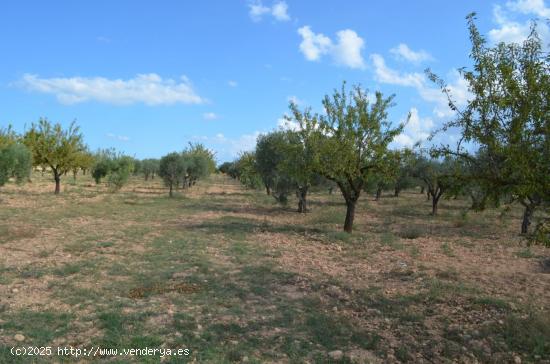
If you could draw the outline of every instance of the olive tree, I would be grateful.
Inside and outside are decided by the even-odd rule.
[[[154,179],[155,174],[158,174],[159,168],[159,163],[160,163],[158,159],[144,159],[141,163],[141,170],[143,174],[146,181],[150,179],[148,178]]]
[[[335,90],[332,96],[325,96],[323,103],[326,115],[313,115],[299,112],[295,117],[300,126],[300,132],[302,136],[312,148],[312,167],[314,171],[337,184],[346,202],[346,216],[343,230],[351,234],[353,227],[356,205],[367,178],[378,169],[382,158],[388,150],[388,146],[403,129],[402,123],[394,128],[388,118],[387,110],[393,105],[393,96],[384,98],[381,92],[376,92],[375,99],[372,103],[366,92],[358,86],[354,86],[351,92],[345,91],[345,82],[340,91]]]
[[[128,182],[129,178],[133,171],[134,166],[132,157],[121,154],[119,154],[113,161],[109,172],[107,177],[107,181],[109,188],[113,191],[118,191]]]
[[[160,159],[159,168],[159,175],[164,181],[165,185],[169,187],[169,196],[173,198],[173,191],[174,187],[177,187],[178,183],[185,174],[187,167],[185,158],[179,153],[175,152],[167,154]]]
[[[32,168],[32,154],[26,146],[19,143],[11,143],[8,145],[0,146],[0,187],[4,185],[11,177],[14,177],[17,183],[22,183],[30,176],[30,172]]]
[[[283,145],[285,144],[285,134],[281,131],[277,131],[266,134],[260,135],[257,140],[255,152],[256,158],[256,167],[265,187],[267,195],[271,195],[272,191],[281,180],[286,178],[281,173],[279,166],[285,158]]]
[[[245,186],[249,188],[261,188],[263,184],[261,177],[256,168],[257,164],[256,159],[255,152],[250,151],[248,152],[242,152],[234,163],[234,171],[231,171],[241,183]]]
[[[214,157],[214,153],[203,146],[203,145],[199,143],[197,144],[190,144],[188,148],[181,153],[182,157],[185,161],[186,167],[186,173],[182,180],[184,188],[193,186],[198,180],[206,177],[215,172],[216,168]]]
[[[59,123],[53,124],[43,117],[37,124],[33,123],[30,130],[26,132],[23,138],[23,142],[28,146],[32,153],[34,165],[47,166],[50,168],[54,178],[55,184],[55,194],[59,194],[60,190],[60,186],[61,176],[70,171],[78,164],[78,157],[85,149],[83,142],[83,138],[78,126],[73,121],[66,130]]]
[[[487,156],[485,168],[478,168],[479,173],[476,177],[502,196],[511,196],[513,201],[518,201],[524,208],[521,230],[521,234],[527,234],[535,211],[541,207],[549,207],[550,201],[550,55],[543,51],[543,44],[536,31],[536,26],[533,26],[529,35],[523,43],[501,43],[491,47],[479,32],[475,23],[475,13],[467,16],[471,45],[470,56],[473,62],[472,70],[462,69],[461,73],[468,85],[472,97],[464,108],[459,108],[444,81],[428,71],[432,80],[438,83],[448,98],[450,107],[456,112],[456,117],[444,125],[442,130],[455,129],[459,130],[462,136],[460,141],[456,147],[442,146],[437,150],[444,155],[455,155],[475,162],[471,146],[480,147]]]

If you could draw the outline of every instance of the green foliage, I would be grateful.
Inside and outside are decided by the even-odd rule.
[[[160,167],[160,161],[157,159],[145,159],[141,161],[141,174],[142,172],[146,181],[150,178],[154,178],[155,175],[157,175]]]
[[[26,146],[18,143],[14,143],[0,148],[0,186],[3,186],[7,182],[10,177],[15,177],[16,182],[20,183],[29,178],[32,165],[32,155]]]
[[[206,148],[201,144],[190,144],[188,148],[182,152],[182,156],[185,161],[186,167],[186,182],[189,187],[195,184],[198,180],[206,177],[215,172],[216,168],[214,157],[214,153]]]
[[[271,189],[273,189],[277,183],[277,180],[281,178],[281,172],[278,167],[285,157],[283,147],[285,137],[284,132],[279,131],[261,135],[257,139],[255,156],[256,158],[256,168],[269,194]]]
[[[234,163],[235,168],[233,172],[235,175],[244,186],[251,188],[261,188],[263,184],[261,177],[256,168],[257,164],[256,161],[256,157],[254,152],[242,152],[239,157]]]
[[[60,177],[74,168],[78,167],[80,154],[85,151],[82,134],[80,134],[79,128],[73,121],[66,130],[58,123],[52,124],[46,119],[40,119],[37,125],[33,123],[30,130],[24,135],[23,140],[24,144],[31,150],[33,158],[34,165],[45,166],[49,166],[53,173],[56,184],[55,194],[60,193]]]
[[[233,163],[231,162],[224,162],[218,167],[218,171],[225,174],[229,174],[230,171],[233,166]]]
[[[9,126],[6,128],[0,128],[0,149],[2,149],[16,143],[18,139],[18,136],[13,129],[11,125],[7,125]]]
[[[286,204],[288,201],[288,197],[293,190],[296,190],[299,201],[299,212],[305,212],[305,204],[307,191],[313,181],[313,176],[309,174],[310,166],[306,160],[307,156],[302,143],[298,134],[290,131],[283,131],[281,130],[262,135],[258,139],[256,146],[256,168],[262,180],[268,194],[271,194],[279,203]]]
[[[352,231],[355,206],[365,183],[376,171],[381,169],[382,161],[388,150],[388,144],[403,130],[403,124],[394,128],[388,120],[387,110],[393,105],[393,95],[385,99],[379,91],[375,95],[375,101],[371,103],[367,93],[358,86],[354,86],[352,92],[347,93],[344,82],[341,91],[335,90],[332,96],[324,96],[323,105],[327,115],[313,115],[308,108],[303,112],[291,106],[295,120],[300,124],[300,136],[311,151],[311,167],[313,171],[336,183],[339,187],[346,202],[347,207],[346,220],[344,224],[344,230],[348,232]]]
[[[160,158],[160,162],[159,175],[170,189],[169,194],[171,198],[173,195],[173,189],[178,183],[184,177],[187,172],[188,162],[184,157],[184,156],[176,152],[174,152]]]
[[[461,177],[462,174],[461,165],[458,160],[449,157],[443,160],[435,159],[429,159],[422,155],[417,155],[412,167],[412,175],[424,182],[427,188],[428,193],[432,201],[432,215],[436,215],[438,210],[438,204],[440,199],[444,194],[450,196],[459,194],[463,185]]]
[[[108,185],[112,191],[117,191],[121,189],[127,182],[130,176],[133,171],[133,158],[128,156],[121,155],[114,159],[112,164],[111,169],[108,175]]]
[[[500,196],[510,196],[524,206],[525,210],[521,232],[526,234],[535,210],[541,206],[548,206],[550,202],[550,105],[550,56],[543,51],[543,45],[534,25],[528,38],[521,44],[512,43],[489,46],[486,40],[479,32],[475,24],[475,14],[471,14],[467,17],[472,48],[470,54],[473,64],[472,70],[462,69],[461,73],[468,85],[472,97],[463,111],[457,106],[443,80],[428,71],[432,80],[438,83],[449,99],[449,105],[457,114],[456,118],[445,124],[442,130],[458,129],[463,135],[457,147],[443,146],[437,149],[438,154],[457,155],[474,164],[478,162],[473,154],[471,146],[476,145],[484,153],[483,166],[475,169],[475,178],[484,189]]]
[[[92,169],[92,176],[96,183],[100,183],[103,178],[107,177],[107,183],[112,191],[116,191],[123,187],[127,182],[131,173],[133,172],[134,164],[134,158],[118,153],[113,149],[108,149],[106,150],[99,150],[95,156],[95,163]]]

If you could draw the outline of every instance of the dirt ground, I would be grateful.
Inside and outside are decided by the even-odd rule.
[[[519,234],[521,210],[467,212],[468,200],[442,200],[438,217],[430,216],[430,202],[416,190],[405,191],[398,198],[385,194],[379,202],[365,193],[358,206],[353,235],[340,232],[346,210],[341,196],[320,189],[311,193],[308,214],[298,214],[293,199],[288,206],[280,206],[262,191],[247,190],[226,176],[215,175],[170,199],[159,180],[145,181],[136,177],[120,191],[112,194],[104,185],[96,186],[88,176],[64,177],[62,195],[54,196],[50,177],[35,175],[30,184],[0,188],[0,362],[161,362],[341,363],[486,363],[550,363],[550,274],[544,272],[540,263],[550,252],[539,246],[528,247]],[[93,355],[85,357],[65,356],[13,356],[10,350],[13,346],[96,348],[189,348],[189,356],[151,356]]]

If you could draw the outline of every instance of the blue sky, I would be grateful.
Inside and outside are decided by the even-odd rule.
[[[468,57],[469,45],[465,16],[472,11],[478,12],[478,26],[491,42],[522,40],[528,32],[530,19],[540,19],[539,30],[545,40],[549,39],[546,19],[550,17],[550,5],[541,0],[475,1],[345,1],[226,1],[22,1],[3,3],[0,8],[0,127],[11,123],[20,132],[42,116],[66,125],[76,118],[91,149],[114,147],[138,158],[158,157],[175,150],[181,150],[190,142],[201,142],[216,151],[219,161],[231,160],[239,151],[252,148],[257,134],[278,128],[290,98],[321,112],[320,99],[345,80],[350,84],[359,83],[365,88],[396,95],[396,104],[389,116],[398,123],[412,110],[412,118],[403,135],[396,140],[395,146],[405,146],[425,137],[444,120],[452,117],[441,94],[424,76],[423,71],[428,66],[447,80],[458,103],[465,103],[468,97],[467,89],[454,70],[470,64]]]

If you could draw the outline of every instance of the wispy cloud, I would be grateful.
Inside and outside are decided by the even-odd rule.
[[[423,73],[414,72],[408,73],[401,73],[387,66],[383,57],[378,54],[372,54],[371,59],[373,63],[374,73],[375,80],[382,83],[415,88],[424,100],[435,104],[434,113],[437,117],[444,117],[454,115],[453,111],[449,108],[447,96],[442,93],[440,89],[434,86]],[[450,76],[453,80],[447,86],[457,106],[465,106],[470,95],[468,88],[468,83],[459,75],[457,71],[452,71]]]
[[[102,36],[98,36],[96,37],[96,41],[97,41],[101,43],[111,43],[112,40],[108,37]]]
[[[117,135],[113,133],[107,133],[106,135],[108,138],[115,139],[119,141],[121,141],[125,142],[130,141],[130,137],[127,136]]]
[[[519,14],[527,15],[533,17],[550,18],[550,8],[547,8],[543,0],[516,0],[507,2],[504,7],[496,4],[493,8],[493,19],[497,26],[489,31],[489,38],[493,43],[506,42],[522,43],[530,33],[531,25],[531,19],[520,21],[516,19]],[[545,22],[539,22],[537,30],[543,41],[546,46],[550,38],[550,30],[548,26]]]
[[[406,43],[401,43],[389,51],[394,55],[394,57],[400,60],[408,61],[414,63],[421,63],[421,62],[433,60],[433,57],[427,52],[423,50],[413,51]]]
[[[212,112],[208,112],[203,114],[203,119],[206,120],[215,120],[219,118],[220,117],[216,114]]]
[[[260,134],[260,131],[256,131],[248,134],[243,134],[237,137],[228,137],[221,133],[216,134],[213,136],[195,136],[191,138],[195,141],[201,142],[206,145],[215,149],[222,155],[233,158],[237,156],[240,152],[253,150],[255,148],[257,139]]]
[[[226,83],[231,87],[236,87],[238,86],[238,82],[233,80],[230,80]]]
[[[288,13],[288,4],[284,1],[278,1],[274,3],[271,7],[264,5],[261,0],[256,0],[249,3],[249,15],[253,21],[258,22],[262,20],[265,15],[270,15],[277,21],[288,21],[291,19]]]
[[[309,26],[304,26],[298,29],[298,33],[302,38],[299,48],[306,59],[310,61],[319,61],[325,55],[330,55],[335,63],[346,67],[362,69],[365,68],[365,63],[361,53],[364,46],[364,40],[354,31],[350,29],[342,30],[336,33],[337,41],[333,42],[330,38],[321,33],[314,33]]]
[[[15,84],[27,90],[55,95],[60,103],[67,104],[74,104],[89,101],[94,101],[118,105],[125,105],[137,103],[143,103],[150,106],[161,105],[169,105],[178,103],[189,104],[200,104],[207,101],[196,93],[187,77],[182,76],[180,80],[164,79],[154,73],[140,74],[133,78],[127,80],[117,79],[110,79],[102,77],[41,78],[32,74],[26,74]]]

